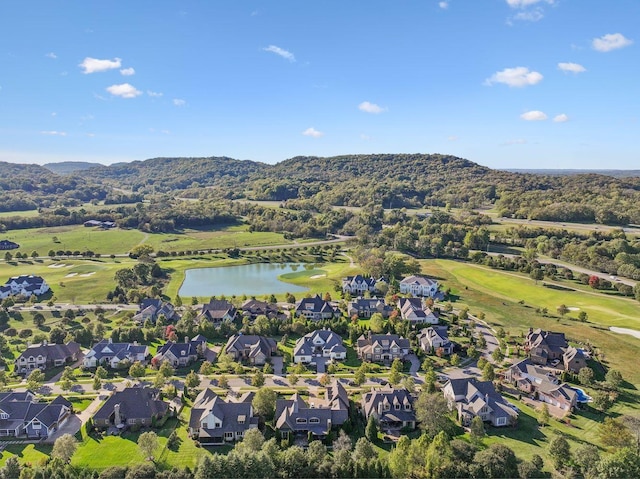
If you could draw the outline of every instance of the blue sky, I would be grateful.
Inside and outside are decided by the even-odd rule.
[[[640,85],[639,42],[640,0],[389,0],[261,1],[106,1],[4,0],[0,5],[0,161],[41,163],[70,160],[109,163],[165,156],[223,156],[273,163],[298,155],[327,156],[358,153],[447,153],[495,168],[640,168],[638,156]]]

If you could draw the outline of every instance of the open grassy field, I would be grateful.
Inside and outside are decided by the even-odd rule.
[[[571,292],[554,290],[521,276],[472,264],[446,260],[422,260],[423,273],[436,278],[452,290],[457,305],[468,305],[471,313],[484,312],[489,323],[502,326],[512,334],[523,333],[530,327],[564,332],[570,340],[595,345],[602,353],[606,366],[618,369],[630,383],[640,387],[640,372],[629,358],[635,357],[640,346],[640,341],[630,336],[612,333],[608,329],[609,325],[623,325],[640,330],[640,308],[637,302],[578,290]],[[578,311],[573,311],[564,317],[557,315],[556,308],[561,304],[582,309],[588,313],[588,323],[582,323],[574,320]],[[550,314],[544,317],[534,310],[547,306]]]
[[[37,251],[40,256],[46,256],[50,250],[77,251],[81,252],[88,250],[104,255],[128,253],[134,246],[141,244],[149,244],[156,250],[162,250],[167,252],[193,250],[235,248],[292,244],[293,242],[284,238],[283,234],[267,232],[250,232],[247,225],[222,226],[204,229],[189,229],[174,233],[146,233],[132,229],[112,229],[88,228],[81,225],[11,230],[1,237],[20,244],[20,248],[11,253],[20,252],[30,255],[32,251]]]

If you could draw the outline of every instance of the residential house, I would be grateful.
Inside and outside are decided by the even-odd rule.
[[[116,226],[116,223],[112,221],[107,221],[93,220],[94,219],[86,221],[82,224],[86,227],[99,227],[105,229],[107,229],[112,228]]]
[[[298,393],[294,394],[290,399],[280,399],[276,400],[275,419],[275,427],[281,434],[284,439],[288,439],[290,435],[308,437],[309,432],[316,438],[323,438],[330,432],[332,428],[341,426],[349,417],[349,399],[345,388],[337,379],[326,389],[326,400],[313,398],[313,402],[306,403]]]
[[[14,242],[7,240],[0,240],[0,250],[7,250],[18,249],[20,245]]]
[[[11,287],[6,285],[2,285],[1,287],[0,285],[0,300],[7,298],[12,295],[12,289]]]
[[[403,294],[410,294],[414,296],[431,297],[435,297],[438,291],[438,282],[429,278],[422,276],[417,276],[413,275],[403,279],[400,283],[400,292]]]
[[[316,357],[329,358],[332,360],[344,360],[346,357],[346,348],[344,347],[342,337],[327,328],[311,332],[298,339],[293,349],[293,359],[294,363],[308,363],[315,362]]]
[[[448,403],[450,409],[456,409],[460,421],[463,426],[469,426],[474,417],[479,416],[484,422],[488,422],[497,427],[516,425],[518,415],[514,408],[496,391],[492,381],[479,381],[474,378],[462,378],[460,379],[449,379],[442,389],[444,396]]]
[[[399,359],[403,360],[410,352],[410,341],[397,335],[388,333],[386,334],[373,334],[370,330],[366,335],[364,334],[358,338],[356,347],[359,358],[366,361],[379,362],[390,364],[395,359]]]
[[[400,298],[398,301],[398,308],[400,311],[401,318],[415,324],[420,324],[424,323],[433,324],[438,324],[439,320],[438,316],[429,308],[423,304],[422,298],[415,298]]]
[[[162,346],[158,348],[157,353],[152,360],[154,364],[160,364],[166,360],[175,368],[185,367],[203,357],[204,357],[207,346],[207,341],[205,337],[201,335],[197,335],[191,340],[187,337],[184,338],[184,342],[178,342],[168,341]]]
[[[45,370],[54,367],[64,366],[80,359],[81,357],[80,345],[72,341],[66,344],[49,344],[44,340],[41,344],[28,346],[15,360],[15,372],[18,374],[23,374],[27,375],[32,371],[36,369]]]
[[[117,368],[121,361],[126,361],[129,363],[139,362],[146,363],[146,359],[149,354],[149,348],[145,345],[141,345],[136,342],[132,343],[114,343],[110,339],[104,339],[94,345],[92,349],[85,355],[83,362],[84,368],[94,368],[98,366],[108,366],[112,368]]]
[[[416,425],[416,417],[413,405],[413,397],[405,388],[397,389],[389,386],[384,388],[372,388],[370,392],[363,394],[361,403],[363,412],[367,421],[371,415],[374,417],[383,432],[396,431],[403,429],[415,430]]]
[[[0,436],[22,438],[46,438],[61,427],[71,415],[72,404],[61,396],[56,397],[52,402],[39,402],[31,391],[21,392],[0,392]]]
[[[50,290],[49,286],[41,276],[29,275],[22,275],[13,277],[6,281],[5,286],[11,287],[11,295],[21,295],[29,297],[33,295],[39,296],[44,294]]]
[[[253,335],[236,334],[230,337],[225,347],[225,352],[231,355],[235,361],[240,361],[257,366],[265,364],[270,357],[276,354],[277,346],[275,340],[263,336]]]
[[[525,340],[525,348],[528,352],[532,361],[537,364],[546,365],[548,361],[556,360],[561,360],[565,350],[568,346],[566,339],[564,334],[550,331],[544,331],[540,329],[534,330],[530,328]]]
[[[322,299],[319,294],[310,298],[303,298],[296,303],[295,314],[298,316],[302,316],[310,320],[316,321],[336,318],[340,318],[340,311],[329,302]]]
[[[179,320],[179,316],[176,312],[173,305],[169,302],[166,302],[156,298],[146,298],[140,303],[138,312],[132,319],[138,323],[143,324],[148,320],[154,325],[160,316],[165,317],[165,321],[171,322]]]
[[[363,298],[359,297],[349,302],[348,309],[348,314],[350,318],[356,316],[360,318],[370,318],[375,313],[380,313],[384,318],[388,318],[394,309],[392,306],[386,304],[383,299],[371,298]]]
[[[189,436],[204,445],[219,445],[229,442],[241,440],[247,430],[258,428],[259,417],[253,415],[252,395],[244,395],[239,402],[225,401],[210,389],[207,388],[200,392],[195,400],[191,410],[189,424]]]
[[[224,321],[230,322],[235,320],[237,314],[237,310],[228,300],[212,300],[208,303],[204,304],[200,313],[195,320],[201,321],[204,320],[209,321],[215,324],[218,324]]]
[[[554,365],[561,363],[566,370],[578,373],[580,369],[587,366],[586,359],[582,351],[569,345],[565,337],[564,333],[545,331],[538,329],[534,330],[530,328],[525,340],[525,349],[529,354],[532,361],[537,364],[545,365],[549,362],[553,362]]]
[[[432,354],[449,355],[453,353],[454,347],[453,343],[449,339],[447,326],[432,326],[421,330],[417,337],[421,349],[428,354]]]
[[[505,373],[505,380],[513,384],[520,390],[531,395],[539,400],[547,403],[567,411],[571,411],[577,405],[577,396],[576,391],[571,388],[566,384],[560,384],[556,376],[548,371],[537,365],[527,358],[511,366]]]
[[[586,358],[581,350],[571,346],[568,346],[563,355],[562,361],[564,365],[564,369],[571,372],[577,373],[583,368],[587,366]]]
[[[242,311],[242,315],[255,320],[259,316],[263,315],[271,319],[281,317],[281,312],[277,305],[278,304],[261,301],[254,299],[249,299],[241,305],[240,310]]]
[[[93,423],[96,428],[106,428],[115,427],[122,430],[127,426],[139,425],[144,426],[153,426],[155,422],[170,413],[169,403],[159,399],[160,393],[157,389],[144,387],[131,387],[113,393],[93,416]]]
[[[382,283],[388,284],[387,280],[384,278],[365,277],[361,275],[357,275],[355,276],[348,276],[342,279],[342,288],[343,292],[348,293],[352,295],[363,296],[365,292],[374,293],[379,292],[375,284]]]

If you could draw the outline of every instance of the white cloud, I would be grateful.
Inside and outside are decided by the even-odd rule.
[[[310,127],[301,133],[305,136],[309,136],[315,138],[319,138],[325,135],[324,134],[324,133],[319,131],[312,127]]]
[[[131,76],[135,74],[135,69],[131,67],[123,69],[120,70],[121,75],[126,76]]]
[[[169,135],[171,133],[170,130],[169,130],[163,129],[165,130],[161,130],[161,133],[165,135]]]
[[[440,1],[439,4],[438,4],[441,9],[447,9],[449,5],[448,2],[449,1]]]
[[[557,122],[560,123],[569,121],[569,118],[565,113],[557,115],[553,118],[553,122]]]
[[[545,113],[541,111],[534,110],[532,111],[526,112],[519,116],[524,120],[529,121],[542,121],[547,119],[548,118],[546,114]]]
[[[92,138],[96,136],[95,133],[87,133],[84,135],[90,138]]]
[[[634,42],[632,40],[628,39],[618,32],[613,34],[606,34],[599,38],[593,39],[592,44],[593,48],[598,51],[603,52],[609,52],[609,51],[625,47],[630,45]]]
[[[540,3],[546,3],[551,5],[554,4],[555,0],[506,0],[508,5],[513,8],[523,8]]]
[[[376,104],[368,102],[369,101],[364,101],[358,105],[358,109],[364,112],[374,114],[378,114],[383,112],[386,111],[386,108],[383,108]]]
[[[543,10],[539,7],[528,11],[523,11],[518,13],[511,18],[522,21],[527,21],[536,22],[544,18]]]
[[[186,101],[182,99],[173,99],[172,101],[174,106],[181,107],[186,105]]]
[[[53,59],[57,59],[57,55],[54,52],[50,52],[45,55],[48,58]]]
[[[458,136],[452,135],[447,138],[448,141],[457,141],[459,139]]]
[[[161,92],[156,92],[148,90],[146,91],[147,95],[151,97],[162,97],[163,95],[163,93]]]
[[[51,115],[52,117],[56,117],[57,116],[57,112],[52,112]]]
[[[271,45],[263,49],[263,50],[269,52],[274,53],[290,61],[291,62],[296,62],[294,54],[277,46],[273,45]]]
[[[67,136],[67,133],[63,131],[41,131],[41,134],[45,135],[54,136]]]
[[[489,78],[485,80],[484,85],[492,85],[495,83],[502,83],[512,87],[522,87],[536,84],[543,80],[543,75],[540,73],[535,71],[531,71],[526,67],[517,67],[513,68],[507,68],[501,71],[495,73]]]
[[[567,72],[578,73],[585,72],[586,70],[587,69],[583,66],[579,64],[570,62],[561,62],[559,63],[558,64],[558,68],[562,71]]]
[[[360,139],[365,140],[363,141],[368,141],[372,139],[371,136],[368,135],[363,133],[364,134],[360,134]]]
[[[79,65],[83,70],[84,74],[107,71],[112,69],[116,69],[121,67],[121,58],[115,58],[111,60],[106,59],[104,60],[87,57]]]
[[[127,83],[122,84],[118,84],[112,85],[105,89],[114,96],[118,96],[124,98],[134,98],[142,94],[142,92],[131,85]]]

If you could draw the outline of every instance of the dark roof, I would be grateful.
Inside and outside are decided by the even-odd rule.
[[[266,356],[270,356],[277,346],[275,340],[263,336],[253,335],[236,334],[230,337],[225,347],[225,351],[228,352],[232,350],[242,351],[249,348],[249,356],[252,357],[261,352]]]
[[[170,352],[177,358],[183,357],[194,356],[198,356],[198,346],[204,343],[206,346],[206,338],[199,336],[188,342],[178,342],[168,341],[157,350],[156,357],[165,355]]]
[[[196,429],[200,429],[200,437],[213,436],[218,436],[226,432],[237,432],[247,430],[252,425],[258,423],[258,418],[253,416],[251,401],[235,402],[226,402],[210,389],[206,389],[199,393],[194,402],[191,410],[189,422],[189,428]],[[208,429],[200,428],[201,419],[209,414],[211,413],[222,421],[221,428]],[[244,419],[244,424],[239,424],[242,418]]]
[[[113,343],[108,340],[104,339],[94,345],[92,349],[93,355],[96,359],[98,361],[105,357],[116,357],[123,359],[126,357],[141,354],[147,350],[147,346],[129,343]]]
[[[336,309],[331,304],[320,297],[320,295],[317,295],[310,298],[303,298],[299,300],[296,306],[296,311],[310,311],[314,313],[330,313],[335,314],[337,313]]]
[[[212,320],[220,320],[227,314],[233,317],[236,313],[236,308],[229,301],[223,300],[211,300],[210,302],[203,305],[201,312],[199,316],[204,316]]]
[[[168,403],[157,399],[158,395],[158,390],[153,388],[145,388],[134,387],[130,388],[126,388],[122,391],[115,392],[102,406],[94,415],[94,419],[108,419],[114,412],[114,407],[120,403],[120,410],[124,417],[129,418],[150,418],[159,415],[164,415],[169,407]]]
[[[30,346],[24,351],[21,354],[16,360],[22,357],[28,358],[32,356],[36,357],[41,355],[51,361],[60,360],[66,360],[79,353],[80,351],[80,347],[78,343],[72,341],[66,344],[54,344],[42,343],[39,345],[34,345]]]

